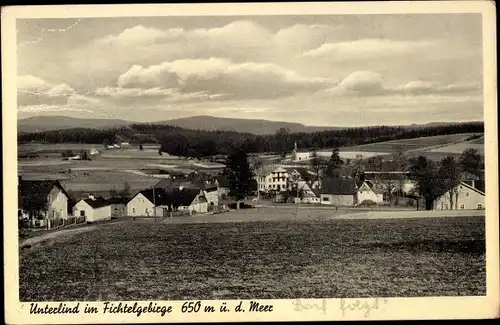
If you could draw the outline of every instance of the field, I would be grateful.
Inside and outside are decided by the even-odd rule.
[[[93,230],[55,239],[20,252],[20,301],[117,300],[152,300],[301,298],[453,296],[485,295],[485,266],[484,217],[421,218],[409,219],[359,220],[296,220],[241,222],[236,223],[176,222],[154,222],[127,221],[98,225]]]

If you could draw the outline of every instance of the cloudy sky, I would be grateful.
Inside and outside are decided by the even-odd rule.
[[[199,115],[241,118],[252,118],[298,122],[308,125],[343,126],[422,123],[437,121],[483,120],[482,93],[482,51],[481,18],[480,14],[422,14],[418,15],[374,15],[171,17],[55,19],[17,19],[18,99],[18,117],[61,115],[86,118],[116,118],[138,121],[152,121]]]

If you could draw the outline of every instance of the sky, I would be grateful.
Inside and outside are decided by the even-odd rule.
[[[393,125],[436,122],[483,120],[482,28],[480,14],[428,14],[392,15],[225,16],[53,19],[17,19],[17,83],[18,119],[34,116],[59,115],[83,118],[116,118],[141,122],[164,120],[198,115],[297,122],[307,125],[328,126]]]

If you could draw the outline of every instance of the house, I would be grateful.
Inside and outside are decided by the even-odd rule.
[[[94,222],[107,220],[111,220],[112,216],[112,205],[105,198],[101,197],[96,197],[90,194],[89,197],[85,199],[82,199],[76,203],[73,209],[73,214],[76,216],[85,216],[85,220],[90,223]]]
[[[128,142],[121,142],[121,145],[120,143],[119,147],[124,148],[128,148],[130,147],[130,143]]]
[[[155,216],[155,205],[156,207],[156,216],[163,215],[165,209],[168,209],[166,198],[167,194],[165,190],[161,188],[154,188],[152,189],[142,190],[136,194],[128,201],[126,206],[127,216],[147,216],[151,217]]]
[[[167,191],[182,187],[182,188],[197,189],[202,191],[208,203],[210,210],[219,204],[219,195],[218,188],[219,186],[216,178],[211,177],[207,174],[203,173],[196,173],[198,172],[189,174],[185,177],[168,178],[160,180],[155,186],[155,188],[161,188]]]
[[[361,179],[370,181],[375,184],[382,182],[391,182],[400,184],[402,193],[406,196],[412,193],[416,188],[416,182],[410,179],[410,173],[405,171],[364,171]],[[399,190],[399,185],[393,189],[395,191]]]
[[[316,174],[316,173],[304,167],[283,167],[288,171],[289,177],[293,177],[299,180],[307,182],[307,183],[311,188],[312,189],[317,189],[320,187],[320,183]]]
[[[113,145],[109,145],[108,144],[107,149],[113,149],[116,147]]]
[[[298,149],[297,146],[297,142],[295,142],[294,147],[294,148],[292,151],[292,155],[291,160],[296,162],[297,161],[309,160],[311,158],[311,154],[308,150],[304,149]]]
[[[209,203],[204,195],[203,190],[199,189],[191,188],[179,188],[168,192],[167,201],[169,205],[174,207],[174,210],[187,210],[193,213],[204,213],[208,212]]]
[[[480,210],[485,209],[485,192],[477,188],[470,185],[464,181],[461,181],[456,187],[440,196],[439,198],[434,201],[434,210],[443,210],[458,209],[463,210],[478,209]],[[453,206],[451,206],[450,201],[450,195],[452,195]]]
[[[114,143],[113,148],[120,148],[120,145],[116,144],[115,145]]]
[[[267,192],[272,191],[279,192],[288,191],[288,179],[289,175],[287,170],[282,167],[265,166],[259,169],[256,173],[255,179],[256,179],[258,186],[258,190],[261,192]]]
[[[366,181],[359,182],[357,185],[357,191],[356,193],[357,197],[357,201],[358,203],[362,203],[364,201],[368,200],[372,201],[376,203],[383,203],[384,196],[383,195],[383,191],[379,189],[370,181],[364,180]]]
[[[320,197],[321,197],[321,204],[325,204],[341,206],[351,206],[357,204],[357,189],[355,180],[351,178],[327,178],[323,180],[322,185]]]
[[[93,148],[91,149],[90,150],[90,155],[95,155],[99,154],[99,150]]]
[[[227,197],[229,194],[230,189],[229,186],[229,180],[227,176],[228,175],[218,175],[216,178],[217,183],[218,187],[218,194],[219,200],[222,198]]]
[[[194,188],[185,188],[181,186],[178,188],[166,190],[162,188],[157,188],[140,191],[127,203],[127,216],[165,216],[170,212],[181,210],[186,210],[192,213],[207,213],[209,204],[202,190]]]
[[[18,213],[30,219],[33,227],[43,227],[47,226],[49,220],[64,218],[68,218],[68,204],[70,197],[58,180],[24,180],[20,175],[18,178]],[[40,211],[36,206],[46,205],[46,211]]]
[[[305,181],[300,181],[297,183],[299,192],[299,197],[295,197],[294,200],[295,203],[318,204],[320,203],[321,194],[319,189],[312,189],[310,185]]]

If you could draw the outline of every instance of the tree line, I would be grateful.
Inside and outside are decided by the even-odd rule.
[[[406,127],[383,126],[337,129],[307,133],[291,133],[288,129],[282,128],[274,134],[260,135],[230,131],[209,131],[185,129],[168,125],[154,124],[135,124],[122,127],[106,129],[86,129],[80,128],[18,134],[18,143],[36,142],[41,143],[68,143],[109,144],[114,143],[120,139],[125,139],[132,144],[140,145],[142,143],[159,143],[162,151],[172,155],[195,157],[199,158],[216,155],[227,155],[239,149],[249,153],[271,152],[281,154],[292,151],[295,141],[300,148],[307,148],[311,150],[372,143],[399,139],[465,133],[484,133],[484,124],[480,122],[465,123],[414,128]]]

